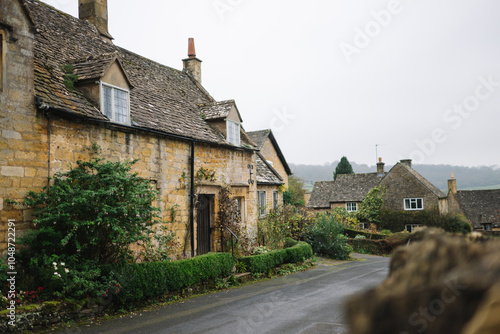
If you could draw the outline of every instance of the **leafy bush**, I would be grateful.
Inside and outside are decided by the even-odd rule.
[[[305,242],[298,242],[296,245],[289,248],[276,250],[261,254],[252,256],[243,257],[239,259],[239,263],[244,263],[245,269],[252,273],[264,273],[269,270],[285,263],[294,263],[302,261],[309,258],[313,255],[311,246]]]
[[[158,209],[151,205],[157,198],[157,191],[153,189],[148,180],[141,178],[135,173],[130,172],[135,161],[115,162],[106,162],[98,156],[87,162],[78,161],[76,167],[65,173],[56,173],[53,179],[53,185],[47,186],[41,193],[29,192],[24,203],[29,206],[35,206],[35,223],[36,229],[29,232],[21,239],[21,243],[29,246],[29,251],[36,260],[48,255],[57,255],[60,261],[75,265],[83,261],[90,260],[100,264],[112,263],[131,259],[131,251],[129,245],[148,238],[149,228],[157,216]]]
[[[357,212],[349,212],[343,207],[338,207],[329,212],[329,214],[334,216],[338,221],[346,226],[354,227],[358,226],[359,222],[357,215]]]
[[[102,264],[123,263],[132,260],[131,244],[148,241],[151,233],[151,226],[157,222],[158,210],[152,204],[157,198],[157,192],[148,181],[131,172],[135,161],[115,162],[105,161],[99,156],[100,149],[96,144],[91,148],[95,156],[88,162],[77,161],[76,167],[64,173],[60,172],[54,175],[52,185],[46,186],[42,192],[29,192],[23,203],[15,203],[35,208],[34,229],[30,230],[20,239],[20,243],[28,247],[23,248],[18,257],[23,279],[19,284],[26,290],[32,290],[40,286],[44,287],[44,294],[50,297],[71,298],[77,299],[92,296],[101,296],[109,292],[116,283],[113,279],[101,274],[99,269]],[[54,270],[53,263],[60,267],[63,262],[65,268]]]
[[[170,291],[174,291],[189,287],[200,282],[222,277],[229,276],[235,264],[235,262],[231,254],[227,253],[210,253],[188,259],[170,262],[151,262],[126,264],[121,266],[107,266],[103,267],[103,274],[116,277],[122,288],[120,292],[113,301],[119,305],[125,305],[132,302],[154,297],[160,296]]]
[[[347,238],[344,234],[344,226],[333,216],[323,214],[318,216],[314,222],[309,226],[304,236],[304,240],[312,246],[314,253],[324,255],[336,259],[343,260],[347,259],[352,251],[352,247],[347,242]]]
[[[384,204],[384,200],[383,197],[385,193],[385,189],[378,186],[370,190],[367,195],[363,200],[357,213],[358,219],[363,222],[368,222],[375,223],[380,222],[380,213]]]
[[[288,205],[273,210],[272,209],[264,220],[259,221],[258,236],[258,240],[263,245],[272,248],[272,249],[283,248],[285,239],[290,238],[298,240],[307,225],[310,221],[310,216],[304,209]]]

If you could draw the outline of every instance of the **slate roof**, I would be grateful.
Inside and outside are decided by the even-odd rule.
[[[330,199],[330,203],[341,202],[361,202],[365,198],[369,191],[378,185],[383,177],[383,175],[380,176],[376,173],[361,173],[357,174],[338,174],[333,187],[332,197]]]
[[[317,181],[314,185],[308,204],[308,207],[319,209],[324,208],[329,208],[331,207],[330,203],[330,199],[332,191],[335,181]]]
[[[378,185],[382,179],[384,175],[379,175],[376,173],[360,173],[358,174],[340,174],[335,181],[325,181],[315,182],[315,183],[308,206],[314,208],[330,208],[332,203],[355,202],[361,202],[366,196],[370,190]]]
[[[496,189],[492,190],[481,190],[459,191],[454,195],[461,208],[468,219],[476,226],[480,226],[481,223],[496,223],[500,222],[500,189]]]
[[[270,128],[269,129],[261,130],[257,131],[247,132],[247,134],[254,143],[257,144],[257,147],[260,151],[268,138],[269,138],[276,151],[279,158],[285,170],[288,175],[292,175],[292,172],[279,146]]]
[[[34,55],[35,95],[40,105],[67,112],[90,120],[109,121],[100,111],[98,106],[77,89],[69,89],[64,84],[64,74],[60,66],[68,64],[75,64],[75,71],[82,79],[100,75],[111,59],[110,54],[118,60],[133,87],[130,92],[131,123],[133,127],[157,131],[167,134],[209,143],[230,145],[219,132],[203,119],[199,108],[200,104],[209,104],[216,101],[192,77],[184,72],[163,65],[104,41],[95,27],[90,23],[61,12],[37,0],[23,0],[38,33],[35,36]]]
[[[225,119],[229,114],[233,105],[236,110],[241,121],[242,119],[234,100],[228,100],[224,101],[221,101],[202,104],[199,107],[206,120]]]
[[[448,196],[421,175],[414,169],[410,167],[406,164],[404,163],[398,162],[393,168],[397,166],[401,166],[413,176],[427,188],[437,197],[441,199],[441,198],[445,198]]]
[[[78,75],[78,81],[82,82],[90,80],[98,80],[104,76],[108,68],[116,61],[117,61],[123,71],[123,66],[120,61],[116,52],[111,54],[104,54],[95,56],[91,56],[82,59],[69,61],[69,64],[73,65],[74,70],[74,74]],[[124,70],[125,76],[129,82],[130,88],[134,88],[130,81]]]
[[[278,185],[284,184],[283,180],[279,174],[265,159],[260,153],[257,153],[256,162],[256,174],[257,184]]]
[[[260,150],[261,150],[266,140],[271,132],[271,130],[269,129],[264,129],[266,130],[253,131],[247,132],[248,136],[257,144],[257,148]]]

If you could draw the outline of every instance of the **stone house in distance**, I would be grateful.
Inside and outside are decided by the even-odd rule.
[[[461,215],[466,218],[466,219],[473,229],[483,229],[487,231],[500,230],[500,189],[482,190],[457,190],[457,181],[452,174],[451,179],[448,180],[448,212],[455,214]]]
[[[370,190],[379,185],[385,190],[384,199],[386,209],[395,211],[403,210],[408,211],[437,209],[441,212],[447,208],[447,196],[413,169],[411,160],[402,160],[392,167],[388,172],[383,171],[385,165],[380,159],[377,165],[377,173],[338,175],[336,181],[323,181],[315,183],[308,206],[315,211],[328,211],[337,207],[342,207],[350,212],[358,210],[359,206]]]
[[[257,190],[259,213],[259,217],[264,218],[270,209],[276,209],[278,205],[283,204],[282,192],[275,187],[278,186],[283,190],[288,187],[288,178],[292,173],[290,168],[271,130],[267,129],[247,133],[251,140],[256,144],[259,151],[257,154]]]
[[[32,211],[6,204],[5,199],[22,200],[28,191],[42,189],[56,172],[67,170],[70,163],[90,158],[87,148],[96,143],[101,146],[104,158],[114,161],[138,159],[133,170],[155,185],[160,194],[160,205],[163,212],[176,205],[178,214],[172,223],[163,218],[170,231],[175,231],[181,246],[176,256],[189,257],[220,249],[219,239],[213,225],[217,216],[219,190],[229,185],[242,213],[242,223],[248,231],[257,229],[258,214],[258,186],[265,185],[280,195],[287,176],[276,171],[259,153],[259,149],[242,128],[242,118],[234,101],[216,101],[201,85],[201,61],[196,56],[193,39],[189,40],[188,57],[183,60],[183,70],[177,70],[157,63],[115,45],[107,28],[107,6],[105,0],[79,0],[79,18],[72,17],[36,0],[4,0],[0,4],[0,170],[0,252],[6,252],[5,236],[9,219],[15,219],[18,236],[31,227]]]

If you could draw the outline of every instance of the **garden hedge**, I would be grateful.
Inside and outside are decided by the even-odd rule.
[[[389,230],[392,232],[399,232],[404,230],[406,224],[419,224],[430,227],[437,227],[449,232],[458,232],[466,234],[470,232],[471,228],[469,224],[458,216],[454,215],[442,215],[436,210],[408,211],[395,211],[383,210],[379,216],[381,222],[376,224],[379,231],[380,230]]]
[[[286,263],[296,263],[312,257],[313,253],[312,248],[307,242],[298,242],[297,244],[291,247],[257,255],[244,257],[240,258],[239,261],[244,264],[248,271],[252,273],[263,273],[271,269]]]
[[[385,239],[372,240],[368,239],[349,239],[349,243],[353,248],[355,252],[363,253],[367,253],[377,255],[390,255],[394,249],[400,246],[407,244],[408,240],[410,237],[410,233],[399,232],[386,237]]]
[[[121,291],[117,294],[113,300],[114,303],[122,305],[128,303],[162,295],[170,291],[174,291],[183,289],[204,281],[220,277],[225,277],[230,275],[235,263],[233,256],[229,253],[211,253],[188,259],[170,262],[157,262],[133,263],[118,267],[107,266],[103,268],[103,275],[114,275],[120,283],[122,287]]]
[[[346,233],[349,238],[354,238],[358,235],[362,235],[366,237],[368,239],[376,240],[377,239],[384,239],[388,236],[387,235],[371,233],[358,230],[349,229],[345,229],[345,235]]]

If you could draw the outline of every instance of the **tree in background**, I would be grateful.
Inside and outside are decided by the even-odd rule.
[[[380,213],[384,205],[384,201],[383,197],[385,193],[385,189],[378,186],[370,190],[367,195],[363,200],[357,213],[358,219],[363,222],[380,223]]]
[[[288,188],[283,195],[284,199],[284,203],[296,206],[304,206],[305,202],[304,195],[305,195],[304,182],[301,178],[291,175],[288,181]]]
[[[337,176],[341,174],[354,174],[353,168],[352,167],[348,160],[345,156],[343,156],[337,166],[334,172],[334,180],[336,180]]]

